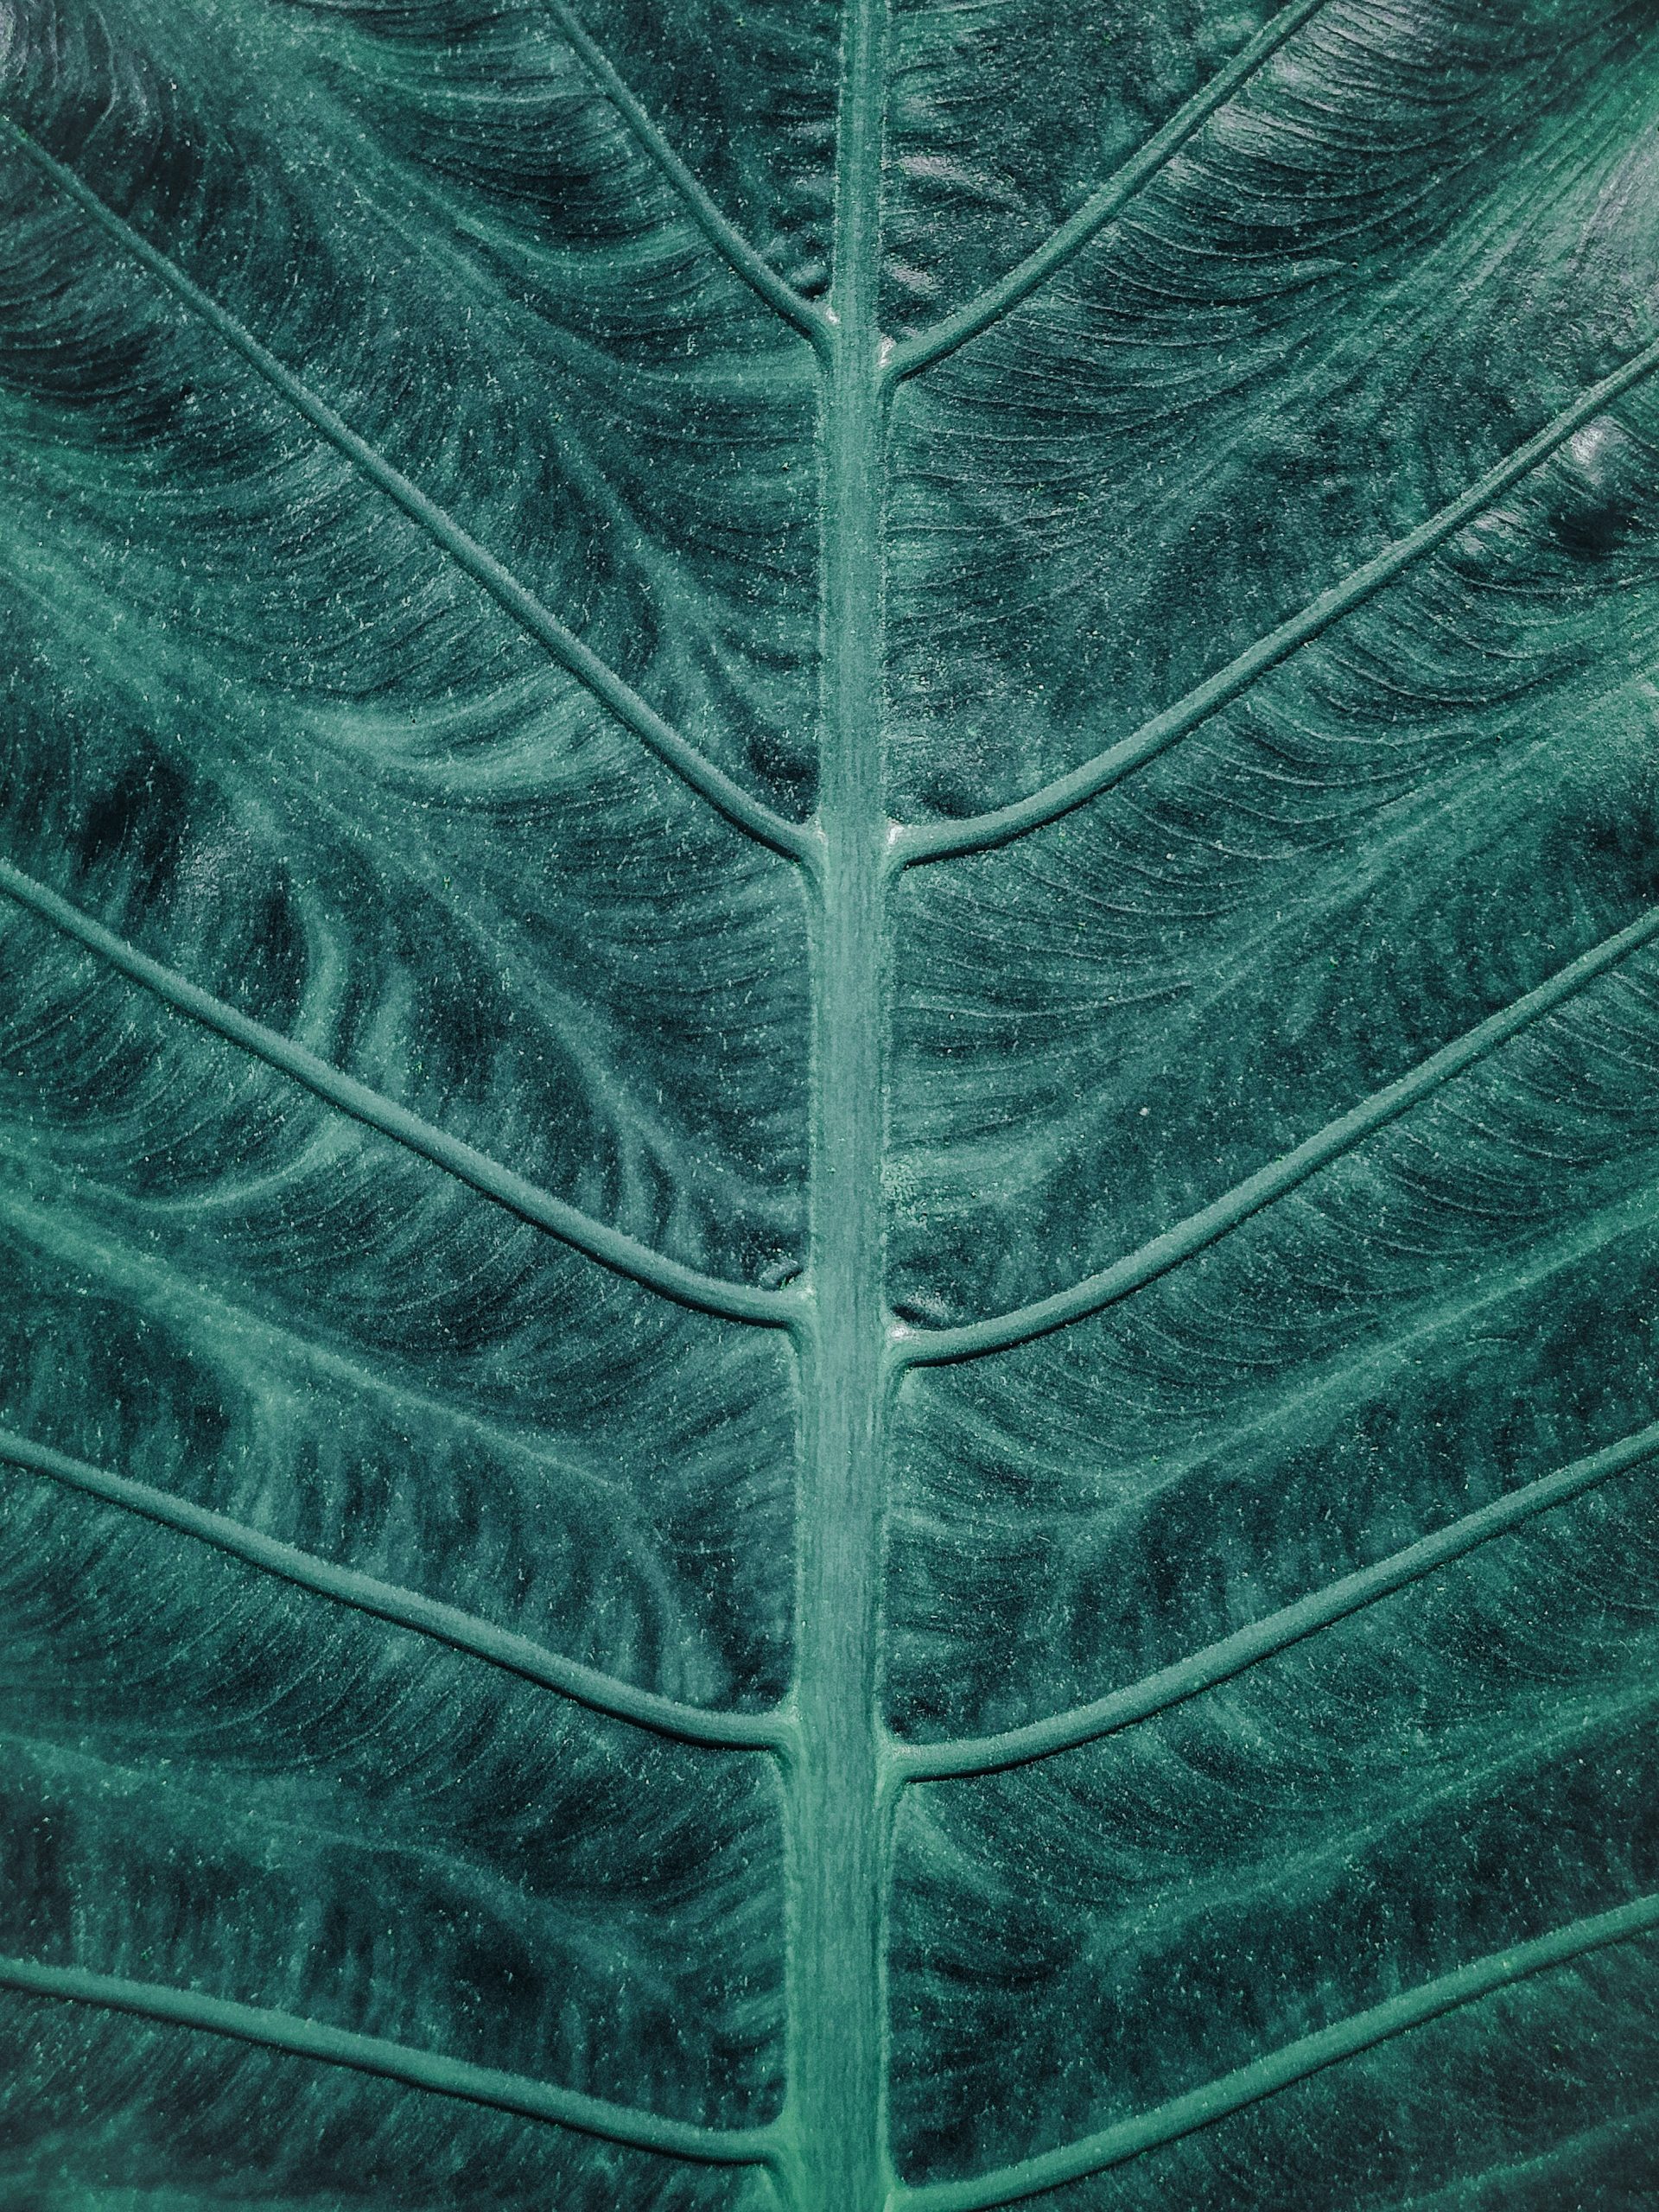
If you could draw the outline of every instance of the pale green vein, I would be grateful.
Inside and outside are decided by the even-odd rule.
[[[1649,1638],[1638,1652],[1622,1652],[1640,1688],[1532,1703],[1504,1727],[1497,1752],[1479,1723],[1436,1735],[1426,1773],[1383,1754],[1357,1816],[1325,1827],[1316,1842],[1303,1842],[1294,1821],[1278,1837],[1263,1832],[1260,1847],[1238,1864],[1200,1865],[1181,1881],[1092,1920],[1077,1952],[1086,1972],[1106,1965],[1121,1971],[1129,1955],[1149,1961],[1204,1949],[1223,1915],[1235,1926],[1254,1924],[1257,1914],[1277,1914],[1294,1897],[1296,1922],[1304,1931],[1348,1896],[1360,1866],[1377,1866],[1383,1849],[1404,1850],[1422,1864],[1432,1825],[1442,1840],[1551,1777],[1556,1783],[1592,1758],[1615,1752],[1659,1717],[1659,1656]]]
[[[1541,1293],[1570,1298],[1591,1262],[1627,1269],[1647,1267],[1659,1226],[1659,1180],[1646,1163],[1659,1161],[1649,1148],[1630,1187],[1609,1205],[1571,1209],[1571,1227],[1528,1246],[1501,1269],[1474,1271],[1439,1298],[1390,1301],[1388,1328],[1325,1354],[1308,1370],[1289,1369],[1265,1389],[1248,1415],[1210,1427],[1157,1457],[1155,1469],[1112,1464],[1090,1479],[1109,1491],[1112,1502],[1090,1512],[1090,1529],[1109,1543],[1126,1542],[1141,1514],[1204,1468],[1220,1472],[1223,1481],[1257,1482],[1278,1451],[1332,1437],[1338,1424],[1374,1408],[1419,1370],[1446,1378],[1458,1366],[1459,1348],[1491,1339],[1490,1332],[1533,1332],[1522,1303]],[[968,1416],[968,1431],[995,1452],[1007,1448],[1006,1432],[981,1414]],[[1032,1472],[1065,1484],[1078,1469],[1032,1452]],[[1616,1255],[1618,1246],[1641,1244]]]
[[[996,847],[1063,817],[1185,737],[1249,689],[1256,681],[1391,582],[1489,506],[1599,413],[1659,366],[1658,340],[1598,383],[1455,499],[1242,652],[1224,668],[1121,741],[1017,803],[958,820],[906,825],[893,841],[895,864],[909,865]]]
[[[586,67],[603,89],[639,145],[659,169],[698,226],[727,264],[774,312],[816,344],[824,343],[830,324],[823,311],[790,286],[717,207],[684,161],[675,152],[631,89],[564,0],[550,0],[550,13]]]
[[[88,2005],[234,2039],[273,2051],[331,2064],[632,2147],[702,2164],[730,2165],[765,2164],[778,2155],[776,2125],[741,2130],[717,2129],[669,2119],[527,2077],[347,2031],[320,2022],[191,1990],[22,1959],[0,1958],[0,1986],[35,1996]]]
[[[563,1657],[519,1635],[407,1588],[394,1586],[268,1536],[244,1523],[143,1483],[117,1475],[15,1433],[0,1428],[0,1459],[195,1539],[296,1586],[444,1644],[549,1689],[594,1712],[678,1741],[713,1748],[781,1748],[791,1739],[787,1722],[772,1716],[712,1713],[657,1694]]]
[[[1129,1727],[1205,1691],[1365,1608],[1659,1453],[1659,1422],[1492,1502],[1365,1569],[1354,1572],[1150,1676],[1081,1707],[997,1734],[894,1746],[891,1757],[904,1779],[919,1781],[984,1774],[1026,1764]]]
[[[244,1870],[330,1864],[343,1885],[375,1884],[382,1896],[410,1897],[418,1884],[429,1897],[447,1897],[483,1926],[510,1927],[537,1945],[548,1966],[594,1987],[612,1978],[618,1964],[615,1929],[543,1891],[531,1910],[520,1872],[469,1855],[464,1837],[416,1822],[390,1831],[362,1822],[324,1790],[294,1789],[292,1767],[250,1783],[239,1769],[238,1788],[226,1794],[224,1767],[188,1757],[158,1764],[136,1743],[129,1758],[64,1742],[26,1726],[0,1729],[0,1756],[13,1808],[20,1808],[26,1789],[31,1806],[44,1816],[95,1803],[97,1825],[106,1837],[122,1838],[130,1827],[145,1834],[147,1850],[175,1865],[206,1848],[234,1851]],[[643,2007],[672,2008],[678,1994],[677,1961],[630,1953],[628,1989]]]
[[[892,1798],[882,1788],[879,1697],[887,1411],[881,1188],[889,920],[888,818],[883,801],[886,413],[877,367],[889,0],[849,0],[842,10],[833,234],[834,342],[824,355],[819,594],[823,617],[819,814],[825,850],[812,912],[809,1225],[817,1326],[800,1340],[801,1428],[795,1553],[795,1688],[803,1749],[785,1774],[785,2056],[798,2156],[787,2179],[788,2212],[874,2212],[887,2192],[889,2020],[885,1962]]]
[[[1654,2101],[1600,2126],[1583,2130],[1529,2155],[1455,2177],[1422,2194],[1414,2190],[1408,2198],[1391,2198],[1386,2206],[1373,2198],[1354,2212],[1516,2212],[1518,2206],[1554,2203],[1561,2207],[1595,2202],[1586,2194],[1586,2183],[1594,2186],[1616,2172],[1647,2182],[1654,2171],[1655,2147],[1659,2145],[1659,2101]]]
[[[1120,2164],[1204,2129],[1322,2070],[1520,1981],[1659,1929],[1659,1896],[1647,1896],[1611,1910],[1575,1921],[1541,1937],[1496,1952],[1302,2038],[1201,2088],[1083,2139],[977,2177],[896,2190],[889,2201],[892,2212],[988,2212]]]
[[[107,1233],[107,1216],[94,1229],[86,1208],[63,1200],[64,1166],[48,1154],[13,1140],[4,1146],[7,1175],[0,1179],[0,1231],[25,1243],[49,1263],[99,1281],[105,1294],[135,1306],[142,1319],[188,1332],[213,1360],[247,1382],[251,1363],[258,1378],[248,1386],[262,1399],[276,1388],[290,1408],[304,1403],[312,1415],[331,1421],[353,1418],[353,1401],[368,1400],[402,1440],[440,1431],[534,1471],[551,1486],[588,1492],[588,1510],[603,1514],[611,1529],[638,1507],[626,1484],[613,1475],[555,1448],[539,1427],[525,1429],[453,1395],[417,1387],[396,1368],[382,1370],[358,1352],[306,1334],[157,1256],[151,1238]],[[27,1196],[9,1186],[15,1175],[27,1185]]]
[[[453,1137],[130,945],[37,880],[0,860],[0,890],[176,1010],[276,1070],[328,1104],[429,1162],[518,1217],[621,1274],[680,1304],[720,1318],[765,1326],[788,1326],[806,1310],[802,1289],[764,1290],[714,1277],[673,1260],[589,1217],[458,1138]]]
[[[0,118],[12,142],[115,242],[204,321],[374,486],[386,495],[531,636],[688,785],[735,826],[771,850],[807,865],[815,857],[817,845],[809,831],[779,815],[737,784],[674,728],[443,509],[391,463],[180,268],[111,209],[92,190],[10,118]]]
[[[989,327],[1084,249],[1156,173],[1165,167],[1211,118],[1325,2],[1322,0],[1291,0],[1233,59],[1176,111],[1160,129],[1039,247],[975,299],[929,329],[895,346],[886,363],[886,374],[894,382],[922,371]]]
[[[1659,935],[1659,908],[1596,945],[1547,982],[1447,1045],[1411,1071],[1376,1092],[1291,1151],[1109,1267],[1063,1292],[982,1321],[926,1332],[895,1325],[893,1357],[902,1364],[938,1363],[1001,1351],[1097,1313],[1185,1262],[1276,1201],[1548,1014]]]

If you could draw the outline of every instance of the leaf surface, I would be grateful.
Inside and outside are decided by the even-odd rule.
[[[93,2212],[721,2205],[737,2212],[1254,2212],[1633,2209],[1659,2190],[1654,1351],[1658,1141],[1659,24],[1646,0],[32,0],[3,27],[0,576],[10,644],[0,851],[0,1229],[10,1285],[0,1370],[3,2203]]]

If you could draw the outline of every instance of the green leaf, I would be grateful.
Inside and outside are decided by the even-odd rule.
[[[0,827],[0,1494],[5,1694],[0,1707],[0,2205],[56,2212],[965,2212],[1027,2201],[1091,2212],[1617,2212],[1659,2191],[1659,21],[1648,0],[33,0],[0,44],[0,576],[10,649]]]

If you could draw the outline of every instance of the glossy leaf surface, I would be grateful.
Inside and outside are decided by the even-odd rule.
[[[1642,0],[26,0],[0,20],[0,467],[8,696],[0,819],[0,1510],[4,1511],[0,2203],[67,2212],[709,2207],[747,2212],[1624,2210],[1659,2193],[1659,1573],[1654,1290],[1659,1283],[1659,16]]]

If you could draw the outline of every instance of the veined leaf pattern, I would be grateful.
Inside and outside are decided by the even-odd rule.
[[[1025,2202],[1122,2212],[1637,2207],[1659,2192],[1655,1281],[1659,1281],[1659,16],[1632,0],[24,0],[0,19],[8,746],[0,836],[0,1223],[11,1287],[0,1382],[6,1654],[0,2202],[31,2209],[728,2207],[745,2212],[960,2212]]]

